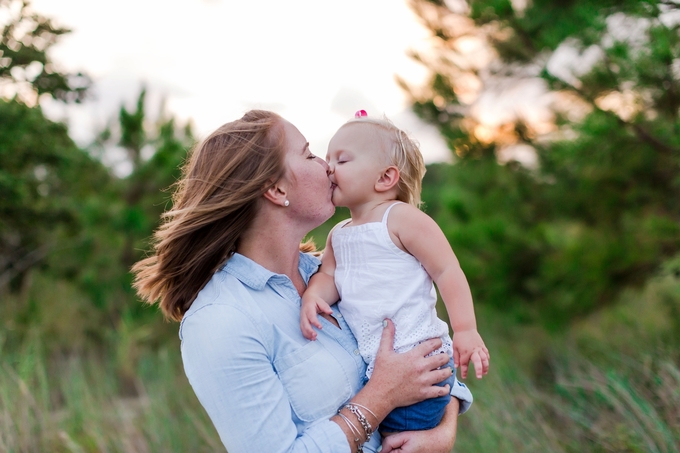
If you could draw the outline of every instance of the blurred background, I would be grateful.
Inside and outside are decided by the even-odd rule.
[[[430,0],[242,2],[203,0],[170,7],[168,2],[123,0],[108,4],[78,0],[0,0],[0,391],[0,452],[212,452],[225,450],[183,375],[176,324],[165,322],[156,308],[141,304],[130,287],[129,267],[144,255],[161,213],[170,206],[171,188],[188,149],[209,131],[255,107],[275,110],[296,125],[322,157],[331,134],[358,109],[386,115],[419,140],[428,165],[423,188],[424,209],[443,228],[471,284],[480,330],[493,356],[490,374],[480,381],[467,380],[475,395],[474,408],[460,419],[456,452],[680,452],[680,1],[676,0]],[[322,248],[330,226],[348,214],[340,209],[331,220],[310,234]]]

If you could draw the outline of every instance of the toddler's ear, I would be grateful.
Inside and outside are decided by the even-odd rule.
[[[399,181],[400,175],[398,168],[395,166],[391,166],[386,168],[380,176],[375,185],[375,190],[378,192],[385,192],[395,187]]]

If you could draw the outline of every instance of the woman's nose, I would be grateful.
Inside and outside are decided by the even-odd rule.
[[[329,167],[327,162],[322,158],[317,156],[316,159],[317,162],[323,167],[327,174],[329,174]]]

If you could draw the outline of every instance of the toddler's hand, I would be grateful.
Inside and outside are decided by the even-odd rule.
[[[469,364],[471,361],[474,365],[476,377],[480,379],[488,373],[490,358],[490,354],[483,341],[476,329],[471,329],[454,333],[453,345],[454,361],[455,366],[461,370],[461,376],[464,380],[467,376]]]
[[[316,340],[317,335],[312,326],[322,329],[322,326],[318,318],[318,313],[323,313],[331,315],[333,312],[329,305],[320,297],[311,296],[309,297],[303,297],[300,320],[300,326],[303,336],[309,340]]]

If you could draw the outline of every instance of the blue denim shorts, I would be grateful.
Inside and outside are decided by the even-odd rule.
[[[384,419],[379,428],[380,432],[396,432],[418,430],[426,430],[431,429],[437,426],[443,417],[445,410],[451,399],[451,394],[439,397],[431,398],[409,406],[401,407],[395,409]],[[452,388],[456,381],[453,359],[451,358],[449,362],[445,367],[449,367],[454,371],[449,378],[437,384],[439,386],[444,386],[447,384]]]

